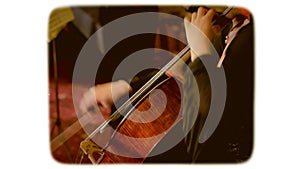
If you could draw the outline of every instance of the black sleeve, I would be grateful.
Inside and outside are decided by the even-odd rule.
[[[210,105],[210,87],[208,74],[203,70],[203,66],[200,60],[196,60],[189,66],[192,71],[196,79],[200,95],[200,107],[196,122],[186,139],[191,152],[195,155],[193,159],[205,162],[234,162],[247,160],[251,155],[253,143],[253,97],[254,77],[253,32],[253,26],[250,24],[241,29],[238,34],[227,49],[227,53],[223,65],[226,77],[226,101],[223,114],[217,128],[208,140],[203,144],[197,144],[196,140],[200,137],[196,135],[201,132],[201,128],[205,120],[205,114],[206,110],[205,105]],[[185,79],[187,80],[184,87],[187,91],[193,85],[189,84],[191,76],[190,76]],[[188,104],[192,101],[193,92],[188,92]],[[188,111],[191,106],[186,106]]]
[[[136,75],[130,80],[128,80],[129,83],[134,92],[138,91],[141,87],[147,83],[159,70],[160,69],[147,69],[145,70],[144,70],[140,72]],[[164,79],[168,78],[168,76],[166,75],[164,75],[158,79],[152,86],[156,84]]]
[[[189,64],[189,67],[192,73],[192,74],[187,71],[184,76],[185,78],[183,86],[184,90],[183,111],[183,129],[189,134],[185,137],[185,141],[187,145],[187,152],[192,156],[193,162],[198,158],[199,152],[198,138],[204,124],[209,110],[211,98],[211,88],[208,74],[204,65],[199,57]],[[197,105],[196,100],[200,98],[200,103],[199,107],[195,106]],[[188,129],[190,126],[192,130],[188,131]],[[211,57],[209,56],[200,56],[203,57]],[[196,119],[195,123],[193,124],[194,119]]]

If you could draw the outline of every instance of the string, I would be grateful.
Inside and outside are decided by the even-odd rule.
[[[110,119],[105,122],[101,125],[93,132],[89,136],[93,137],[97,132],[99,130],[101,133],[109,123],[110,122],[113,120],[114,120],[124,113],[126,113],[126,111],[131,104],[132,103],[136,102],[138,98],[148,90],[161,76],[165,73],[180,59],[189,51],[190,51],[190,48],[188,44],[184,49],[179,52],[175,57],[158,72],[145,84],[130,98],[111,115]],[[219,16],[224,16],[228,14],[231,10],[233,7],[234,6],[230,6]],[[217,19],[212,22],[215,23]],[[131,112],[132,110],[134,108],[131,108]]]
[[[113,132],[111,137],[110,140],[112,140],[116,134],[118,130],[125,121],[133,111],[134,109],[134,107],[130,109],[122,119],[120,123],[118,125]],[[139,102],[136,103],[137,105],[147,96],[158,86],[159,86],[165,82],[166,81],[170,79],[171,78],[168,78],[164,80],[158,84],[154,87],[153,88],[153,89],[149,91],[144,95],[143,96],[139,101]],[[109,141],[102,149],[104,150],[109,146],[111,142]]]
[[[117,118],[121,115],[125,116],[123,117],[128,117],[128,115],[135,109],[133,108],[132,108],[128,111],[126,111],[130,106],[132,102],[137,102],[137,101],[141,95],[145,93],[159,78],[165,73],[180,59],[190,50],[190,47],[187,45],[184,49],[179,52],[175,57],[158,72],[146,83],[136,92],[122,105],[110,116],[111,117],[99,126],[89,135],[87,139],[92,137],[97,134],[98,131],[102,132],[111,121],[116,119]],[[126,113],[125,115],[123,114]]]
[[[131,113],[134,109],[134,107],[132,107],[129,111],[125,111],[130,107],[131,103],[137,102],[141,95],[148,91],[150,87],[178,61],[180,59],[187,53],[190,49],[189,45],[188,45],[182,50],[167,64],[158,72],[147,82],[131,97],[112,114],[108,120],[107,120],[95,129],[85,140],[89,139],[96,135],[98,132],[102,133],[103,131],[109,123],[113,120],[115,120],[125,113],[126,113],[114,131],[112,135],[110,141],[114,137],[118,129]],[[224,16],[229,13],[229,11],[234,7],[230,6],[220,15]],[[109,146],[110,142],[109,140],[109,142],[104,146],[103,150],[104,150]],[[214,23],[217,21],[215,20],[212,22]]]

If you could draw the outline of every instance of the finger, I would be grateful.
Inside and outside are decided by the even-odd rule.
[[[99,103],[101,106],[101,107],[106,108],[110,108],[111,106],[112,105],[107,102],[109,101],[103,101]]]
[[[216,15],[216,12],[212,9],[211,9],[206,13],[205,17],[206,16],[209,21],[212,21],[214,16]]]
[[[81,112],[83,113],[88,111],[89,107],[89,106],[93,105],[88,101],[89,100],[83,99],[82,100],[80,103],[80,107],[79,107]]]
[[[102,114],[103,115],[106,117],[109,117],[111,114],[111,108],[105,107],[100,106],[99,109],[100,107],[100,111]]]
[[[86,105],[84,101],[82,100],[80,103],[79,108],[81,112],[86,112]]]
[[[198,13],[194,12],[192,13],[191,22],[192,22],[196,20],[197,14]]]
[[[204,7],[200,7],[198,8],[197,17],[201,17],[205,15],[207,13],[207,9],[203,8]]]
[[[84,99],[81,100],[80,105],[79,107],[81,112],[83,113],[89,111],[89,107],[92,107],[90,106],[95,105],[91,103],[90,100],[88,100],[84,98]]]
[[[94,89],[89,89],[83,96],[80,102],[80,107],[79,107],[82,112],[84,112],[88,111],[89,107],[95,105],[96,105],[96,100],[94,92]]]

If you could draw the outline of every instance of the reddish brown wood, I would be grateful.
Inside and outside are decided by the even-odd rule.
[[[136,110],[132,114],[128,120],[126,120],[120,128],[117,135],[111,140],[110,145],[105,152],[105,157],[102,163],[142,163],[153,149],[159,142],[168,132],[181,118],[181,97],[180,93],[181,87],[175,80],[171,78],[158,87],[163,93],[155,90],[151,93],[151,104],[148,96],[140,104],[136,106]],[[142,140],[133,140],[127,139],[121,136],[120,133],[133,138],[145,138]],[[164,96],[164,93],[167,100],[166,107],[162,103],[162,99]],[[152,121],[147,121],[148,117],[159,117]],[[126,156],[122,156],[111,153],[112,151],[121,153]],[[127,158],[132,156],[141,158]],[[132,118],[140,122],[133,121]],[[101,138],[101,134],[97,137]],[[163,112],[158,111],[163,109]],[[154,138],[152,139],[146,139],[148,138]]]

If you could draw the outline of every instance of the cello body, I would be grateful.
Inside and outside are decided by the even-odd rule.
[[[104,163],[142,163],[150,154],[155,147],[182,118],[181,110],[182,108],[181,83],[173,78],[169,77],[162,82],[155,86],[134,106],[134,110],[126,120],[116,129],[116,127],[107,127],[103,133],[98,132],[92,139],[88,139],[82,142],[81,148],[93,164]],[[114,136],[112,136],[114,132],[116,132]]]

